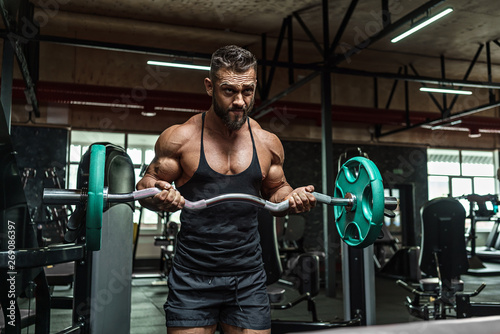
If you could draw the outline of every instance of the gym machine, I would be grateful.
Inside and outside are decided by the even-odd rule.
[[[35,228],[27,214],[27,206],[21,182],[15,167],[15,160],[11,152],[2,152],[4,157],[10,161],[4,165],[2,178],[8,187],[4,188],[2,199],[2,235],[0,251],[1,303],[4,310],[4,333],[20,333],[23,327],[35,324],[35,333],[50,333],[50,308],[61,308],[72,309],[71,325],[60,333],[100,333],[116,331],[123,333],[129,332],[130,326],[132,251],[132,203],[122,203],[108,207],[101,214],[105,223],[101,231],[106,242],[99,252],[90,251],[86,245],[85,226],[86,207],[78,206],[68,224],[68,230],[65,236],[67,244],[49,246],[40,248],[36,240]],[[128,156],[122,148],[107,143],[99,146],[102,152],[101,163],[103,182],[114,192],[128,192],[135,188],[133,166]],[[66,264],[74,261],[74,274],[73,297],[54,297],[50,295],[43,268],[50,265]],[[89,150],[83,157],[78,172],[78,186],[87,187],[91,154]],[[23,311],[18,304],[18,298],[23,295],[36,300],[36,313],[32,311],[22,318]],[[16,232],[12,236],[13,243],[8,243],[9,230]],[[11,277],[13,285],[8,284]]]
[[[471,298],[476,296],[487,286],[483,283],[473,292],[464,292],[464,282],[460,279],[460,275],[467,274],[469,267],[469,261],[467,253],[464,233],[466,214],[463,205],[456,199],[450,197],[434,198],[422,206],[422,229],[423,233],[421,245],[420,268],[425,275],[419,282],[418,287],[398,279],[397,284],[413,294],[413,298],[407,297],[406,305],[410,314],[424,320],[454,318],[466,318],[478,316],[500,315],[500,303],[471,303]]]

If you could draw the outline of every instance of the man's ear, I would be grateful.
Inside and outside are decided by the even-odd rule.
[[[204,84],[206,89],[207,94],[210,96],[214,95],[213,94],[213,84],[211,80],[209,78],[205,78],[204,80]]]

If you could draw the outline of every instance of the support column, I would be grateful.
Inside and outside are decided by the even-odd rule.
[[[2,105],[4,111],[4,115],[6,119],[7,127],[10,135],[11,128],[12,96],[13,77],[14,59],[14,50],[11,43],[8,39],[4,39],[3,47],[2,66],[1,76],[0,95],[0,101]]]
[[[331,92],[331,77],[329,71],[324,71],[321,76],[322,82],[322,139],[322,192],[330,196],[334,197],[334,174],[333,151],[332,137]],[[331,297],[335,297],[335,271],[338,246],[335,245],[335,236],[334,211],[332,206],[327,205],[323,205],[323,222],[325,258],[325,270],[326,292],[327,296]]]
[[[334,196],[334,169],[333,158],[332,127],[331,78],[331,74],[328,70],[328,61],[330,53],[329,45],[328,0],[323,0],[323,18],[324,56],[326,63],[321,75],[321,81],[322,111],[321,115],[322,131],[322,191],[330,196]],[[335,236],[334,211],[332,206],[327,205],[323,205],[323,222],[325,259],[325,273],[326,295],[329,297],[335,297],[335,288],[336,276],[335,278],[337,251],[338,247],[335,246]]]

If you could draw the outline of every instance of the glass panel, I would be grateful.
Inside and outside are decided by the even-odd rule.
[[[495,188],[495,179],[493,178],[481,178],[478,177],[474,178],[474,193],[481,195],[494,194],[496,193]]]
[[[427,151],[428,159],[429,161],[442,162],[459,162],[459,150],[443,149],[437,149],[429,148]]]
[[[145,159],[144,163],[146,164],[150,164],[153,159],[155,155],[155,153],[153,149],[147,149],[145,152]]]
[[[86,153],[88,150],[90,146],[91,145],[85,145],[83,146],[82,147],[82,155]]]
[[[449,175],[460,175],[460,169],[459,150],[433,149],[427,149],[428,161],[428,174]]]
[[[399,206],[394,212],[396,216],[393,218],[385,217],[384,215],[384,222],[385,224],[388,228],[391,233],[397,235],[401,235],[402,231],[401,232],[400,210]],[[400,197],[399,189],[392,189],[392,195],[390,190],[388,189],[384,189],[384,194],[386,197],[391,196],[398,198]]]
[[[116,145],[123,147],[125,146],[125,133],[98,132],[100,131],[77,131],[75,130],[71,132],[71,143],[89,145],[93,143],[100,142],[109,142]],[[82,150],[82,153],[86,152]]]
[[[494,176],[495,171],[494,170],[493,152],[475,151],[462,151],[462,175],[467,176]]]
[[[82,152],[81,151],[81,145],[72,145],[74,144],[70,145],[70,162],[75,162],[79,163],[81,159]]]
[[[452,197],[458,197],[463,195],[467,195],[472,193],[472,179],[468,178],[452,178]]]
[[[430,200],[439,197],[447,197],[450,192],[449,189],[449,181],[447,176],[429,176],[428,179],[428,199]]]
[[[128,137],[128,147],[136,147],[140,146],[144,147],[153,148],[159,136],[160,135],[154,135],[134,134],[129,134]]]
[[[142,150],[138,148],[128,148],[127,151],[127,153],[130,157],[133,163],[133,164],[138,165],[142,164]]]
[[[140,211],[136,206],[136,209],[133,214],[133,222],[137,224],[139,220],[140,215]],[[147,209],[142,209],[145,210]]]
[[[463,198],[460,198],[459,201],[464,207],[466,212],[466,217],[470,217],[469,216],[470,210],[470,203],[467,199]],[[468,218],[466,220],[466,224],[465,226],[467,230],[470,226],[470,219]]]
[[[142,177],[140,175],[141,168],[136,168],[134,169],[135,179],[136,183],[139,182],[139,181]]]
[[[143,223],[141,226],[141,231],[142,229],[149,230],[155,230],[159,227],[158,226],[159,217],[157,213],[147,209],[143,209]]]
[[[445,175],[451,175],[456,176],[460,175],[460,165],[459,163],[447,162],[428,162],[428,173],[430,174]]]
[[[77,178],[78,164],[70,164],[69,168],[68,183],[68,189],[77,189]]]

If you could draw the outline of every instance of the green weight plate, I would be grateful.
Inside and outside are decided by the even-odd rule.
[[[101,244],[101,234],[104,199],[103,191],[104,187],[105,150],[105,146],[101,145],[93,145],[91,147],[88,194],[86,220],[86,240],[87,250],[94,251],[100,250]]]
[[[334,209],[337,229],[342,239],[350,246],[358,248],[363,248],[373,244],[378,237],[382,228],[384,213],[384,193],[382,177],[378,169],[372,161],[366,158],[360,157],[354,157],[346,162],[341,168],[336,179],[335,197],[344,197],[348,192],[356,197],[356,204],[350,212],[343,206],[335,206]]]

